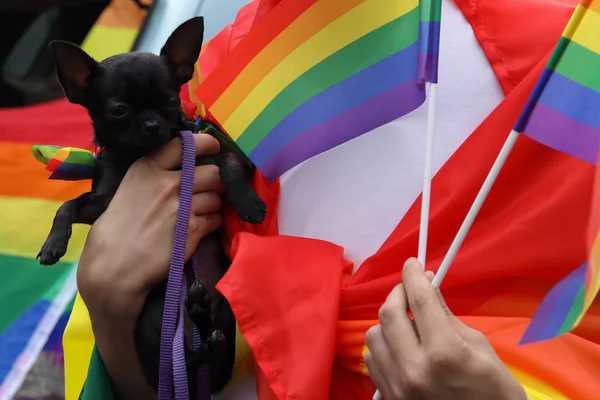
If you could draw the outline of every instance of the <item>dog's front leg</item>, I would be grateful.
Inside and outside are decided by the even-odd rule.
[[[239,155],[231,151],[222,151],[217,158],[217,164],[219,167],[221,181],[225,189],[227,200],[232,203],[241,219],[254,224],[258,224],[264,221],[266,214],[266,205],[253,189],[246,181],[247,172],[246,165]]]
[[[42,265],[52,265],[59,261],[62,256],[66,253],[68,242],[72,233],[72,224],[77,223],[93,224],[103,212],[108,204],[108,196],[90,192],[87,192],[76,198],[66,202],[59,208],[56,214],[49,234],[37,257]]]

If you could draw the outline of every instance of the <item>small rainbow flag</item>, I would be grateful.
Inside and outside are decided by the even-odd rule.
[[[514,129],[550,147],[597,165],[600,146],[600,0],[582,0],[576,9]],[[588,237],[589,259],[555,286],[544,299],[521,340],[521,345],[553,338],[569,332],[577,326],[597,295],[600,284],[600,169],[597,168]]]
[[[600,0],[582,0],[577,7],[522,113],[513,130],[522,133],[543,144],[595,165],[600,145]]]
[[[411,112],[425,101],[424,81],[437,81],[437,58],[439,43],[440,0],[422,2],[421,7],[418,0],[283,0],[259,22],[231,52],[230,56],[196,88],[195,93],[212,117],[249,157],[267,178],[274,179],[301,162]]]
[[[55,180],[69,180],[67,181],[92,179],[94,171],[95,161],[93,153],[88,150],[78,148],[49,145],[34,145],[31,150],[36,159],[46,165],[45,169],[52,172],[48,179]]]

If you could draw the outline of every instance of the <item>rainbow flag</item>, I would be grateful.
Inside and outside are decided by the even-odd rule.
[[[51,145],[33,145],[32,152],[36,159],[46,165],[45,169],[51,172],[48,179],[55,180],[75,180],[92,179],[95,165],[95,161],[93,153],[89,150],[70,147],[66,147]]]
[[[600,145],[600,0],[582,0],[577,7],[523,111],[513,130],[522,133],[543,144],[581,159],[595,165]]]
[[[583,0],[577,7],[514,129],[550,147],[595,164],[600,150],[600,53],[600,0]],[[597,172],[588,239],[591,257],[552,289],[544,299],[521,340],[523,344],[554,338],[569,332],[577,326],[591,305],[600,287],[600,191],[599,176]]]
[[[420,106],[425,100],[424,81],[437,81],[437,49],[439,45],[439,0],[419,4],[419,0],[283,0],[255,26],[231,52],[229,57],[196,88],[195,93],[212,117],[237,143],[267,178],[274,180],[294,166],[312,157],[404,115]]]

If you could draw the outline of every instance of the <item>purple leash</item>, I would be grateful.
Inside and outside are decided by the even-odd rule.
[[[189,396],[186,369],[183,326],[184,322],[185,302],[187,287],[184,272],[184,261],[189,219],[191,211],[191,203],[195,162],[195,145],[192,132],[188,131],[180,132],[183,145],[182,175],[180,191],[180,203],[178,211],[175,233],[175,239],[167,285],[163,315],[160,348],[159,379],[158,394],[159,400],[172,400],[174,391],[176,400],[188,400]],[[201,366],[198,372],[198,387],[197,400],[210,400],[210,392],[207,366]],[[198,348],[200,341],[197,331],[194,327],[194,349]],[[196,266],[198,262],[193,255],[192,260],[195,275],[197,276]]]

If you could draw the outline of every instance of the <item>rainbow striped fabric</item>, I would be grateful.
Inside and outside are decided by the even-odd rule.
[[[48,179],[55,180],[77,180],[92,179],[94,171],[95,163],[94,155],[89,150],[70,147],[65,147],[50,145],[33,145],[32,151],[35,158],[46,165],[45,169],[52,172]]]
[[[524,134],[550,147],[579,158],[595,165],[600,145],[600,0],[582,0],[577,7],[526,106],[513,130]]]
[[[514,129],[550,147],[595,164],[598,158],[600,145],[600,0],[582,0],[576,9],[539,81]],[[597,172],[588,238],[591,257],[552,289],[545,298],[521,340],[521,345],[553,338],[569,332],[577,326],[592,303],[600,287],[600,184]]]
[[[420,106],[425,99],[424,81],[437,81],[437,49],[439,45],[439,18],[440,0],[419,6],[419,0],[282,0],[233,50],[230,56],[196,88],[195,94],[211,115],[237,143],[266,177],[273,180],[299,163],[404,115]]]

